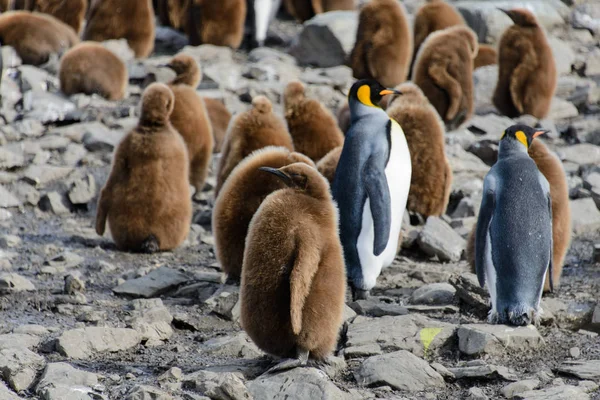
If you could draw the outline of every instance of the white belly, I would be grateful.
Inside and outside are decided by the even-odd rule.
[[[268,28],[271,16],[273,4],[273,0],[255,0],[254,3],[255,18],[256,40],[263,43],[267,36]]]
[[[497,278],[495,266],[494,267],[492,256],[492,246],[490,234],[488,227],[488,231],[486,235],[486,243],[484,247],[484,270],[487,287],[490,295],[491,307],[489,314],[490,319],[497,315],[497,301],[496,278]],[[491,225],[493,218],[490,221],[490,225]]]
[[[411,181],[412,167],[409,149],[403,131],[397,123],[393,121],[391,136],[391,152],[385,172],[391,198],[391,223],[390,236],[386,248],[378,257],[373,254],[374,238],[374,226],[368,197],[365,203],[362,216],[362,226],[357,243],[357,249],[361,265],[365,285],[363,289],[368,290],[375,286],[377,278],[383,268],[392,264],[397,253],[397,245]]]

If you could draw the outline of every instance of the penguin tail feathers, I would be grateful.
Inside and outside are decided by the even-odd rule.
[[[312,281],[318,269],[320,260],[319,247],[317,240],[312,235],[306,240],[298,241],[296,249],[296,255],[290,276],[290,313],[292,330],[295,335],[301,334],[302,326],[304,304],[310,292]]]

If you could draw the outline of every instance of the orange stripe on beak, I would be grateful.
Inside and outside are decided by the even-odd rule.
[[[539,136],[545,133],[547,133],[547,131],[543,131],[545,130],[541,131],[537,131],[533,134],[533,138],[537,138]]]

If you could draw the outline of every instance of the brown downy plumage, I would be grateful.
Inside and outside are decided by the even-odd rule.
[[[474,32],[466,26],[455,26],[431,33],[421,47],[416,57],[413,78],[413,82],[418,85],[442,118],[449,130],[453,130],[472,117],[474,106],[473,61],[478,52],[478,44]]]
[[[211,123],[214,141],[213,153],[220,153],[225,136],[232,116],[223,103],[216,99],[204,97],[203,99]]]
[[[128,73],[125,64],[112,52],[96,42],[82,42],[74,47],[65,54],[61,60],[59,74],[61,91],[69,96],[78,93],[97,94],[109,100],[119,100],[124,97],[128,83]]]
[[[570,245],[572,232],[571,219],[571,215],[568,185],[565,172],[561,160],[539,139],[533,141],[528,151],[540,171],[545,177],[549,183],[552,206],[553,254],[553,279],[554,289],[559,286],[565,257]],[[475,224],[467,240],[466,256],[473,272],[475,271],[475,262],[474,258],[475,250],[475,234],[476,226]],[[547,276],[544,287],[544,292],[550,292],[549,276]]]
[[[483,44],[479,44],[479,47],[477,55],[474,61],[474,70],[481,67],[490,65],[494,65],[498,63],[498,55],[496,49],[492,46]]]
[[[91,3],[83,36],[83,40],[98,41],[104,41],[112,39],[126,39],[137,58],[146,58],[152,51],[154,46],[155,32],[155,20],[151,0],[93,0]]]
[[[185,31],[188,23],[188,15],[190,8],[190,4],[192,0],[159,0],[154,9],[162,25],[171,27],[177,30]]]
[[[548,43],[546,35],[531,12],[525,9],[517,9],[505,12],[515,23],[505,31],[500,40],[498,49],[499,71],[499,77],[493,97],[493,103],[502,114],[512,118],[525,114],[532,115],[539,119],[545,118],[549,111],[557,83],[557,73],[553,53]]]
[[[343,147],[344,146],[340,146],[333,149],[317,162],[317,168],[320,173],[327,179],[330,185],[332,184],[339,161]]]
[[[204,185],[213,151],[214,142],[211,125],[203,99],[198,94],[195,89],[201,80],[201,71],[195,59],[185,54],[179,54],[172,59],[167,66],[175,71],[176,77],[169,85],[175,97],[174,108],[169,120],[173,126],[182,136],[187,146],[190,163],[190,170],[189,175],[190,183],[196,190],[195,197],[199,196]]]
[[[180,245],[187,236],[190,227],[192,210],[188,180],[189,162],[185,145],[180,135],[174,130],[169,121],[169,116],[174,106],[174,98],[170,89],[164,84],[156,83],[148,86],[143,95],[141,114],[138,126],[126,135],[116,149],[110,175],[99,196],[96,223],[96,232],[100,235],[104,234],[107,219],[113,239],[118,248],[122,250],[149,252],[172,249]]]
[[[319,160],[334,148],[343,144],[344,136],[338,126],[336,119],[330,111],[321,103],[315,99],[310,99],[305,96],[305,87],[300,81],[292,81],[287,86],[284,92],[284,109],[289,131],[292,138],[295,150],[306,155],[315,162]]]
[[[59,54],[67,50],[79,42],[77,35],[71,27],[49,15],[24,11],[9,11],[0,15],[0,43],[5,46],[12,46],[25,64],[38,65],[46,63],[52,54]]]
[[[416,13],[414,23],[414,50],[413,63],[421,46],[427,37],[433,32],[445,29],[452,26],[461,25],[465,25],[464,19],[454,6],[442,0],[428,0],[427,4],[423,5]]]
[[[350,126],[351,122],[351,116],[349,106],[349,104],[346,100],[338,110],[337,115],[338,125],[340,129],[345,136]]]
[[[303,22],[315,16],[315,14],[319,14],[331,11],[342,10],[354,10],[356,7],[356,0],[284,0],[284,5],[289,14],[301,22]]]
[[[63,0],[35,0],[31,2],[34,3],[31,10],[51,15],[72,27],[77,34],[79,34],[81,30],[87,9],[87,0],[71,0],[67,1]]]
[[[395,0],[373,0],[364,6],[360,12],[356,41],[350,56],[350,63],[355,79],[374,79],[380,82],[384,87],[392,87],[405,81],[408,76],[413,49],[413,40],[403,4]]]
[[[251,219],[262,202],[270,193],[287,186],[279,179],[258,169],[260,167],[280,168],[284,166],[298,162],[303,162],[314,167],[314,163],[307,157],[299,153],[291,152],[287,148],[270,146],[255,151],[236,166],[222,188],[215,202],[212,217],[212,226],[215,239],[216,256],[222,269],[228,276],[228,280],[239,281],[241,275],[245,241]]]
[[[279,357],[310,357],[317,360],[326,359],[335,348],[342,323],[346,288],[345,265],[338,233],[338,213],[332,199],[327,181],[315,169],[304,163],[296,163],[270,172],[287,184],[289,188],[278,190],[265,199],[252,219],[248,232],[243,262],[240,296],[241,300],[241,325],[253,341],[265,352]]]
[[[187,33],[190,41],[190,45],[196,46],[202,44],[210,44],[218,46],[226,46],[235,49],[239,48],[242,42],[244,33],[244,26],[247,9],[247,0],[191,0],[190,8],[188,15]]]
[[[407,204],[407,209],[425,216],[440,216],[445,213],[448,203],[451,190],[452,176],[452,171],[445,154],[445,130],[442,122],[434,107],[430,103],[418,86],[410,82],[395,87],[403,94],[391,98],[387,111],[388,115],[399,123],[403,130],[409,147],[412,165],[412,171],[411,184]]]
[[[215,191],[215,198],[225,181],[237,164],[254,151],[267,146],[282,146],[293,152],[292,140],[283,120],[273,112],[271,102],[264,96],[256,96],[252,102],[252,109],[235,116],[230,125],[223,144],[217,175],[217,181]]]

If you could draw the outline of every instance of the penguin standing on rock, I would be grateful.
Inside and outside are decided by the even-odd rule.
[[[402,128],[377,105],[386,94],[402,94],[394,89],[386,89],[375,80],[360,80],[353,85],[348,95],[351,117],[351,124],[346,137],[332,186],[332,193],[339,206],[340,212],[340,238],[343,245],[348,277],[353,290],[353,298],[359,299],[367,297],[382,269],[392,263],[396,255],[399,235],[411,181],[412,170],[410,153]]]
[[[483,196],[477,224],[475,242],[475,262],[478,279],[482,288],[487,281],[492,306],[488,320],[493,323],[520,325],[526,325],[537,321],[539,314],[539,306],[546,275],[549,271],[552,277],[552,205],[549,183],[528,154],[528,149],[535,137],[545,133],[524,125],[513,125],[505,131],[500,140],[498,160],[487,174],[484,181]],[[551,278],[550,283],[551,290],[554,284]]]

